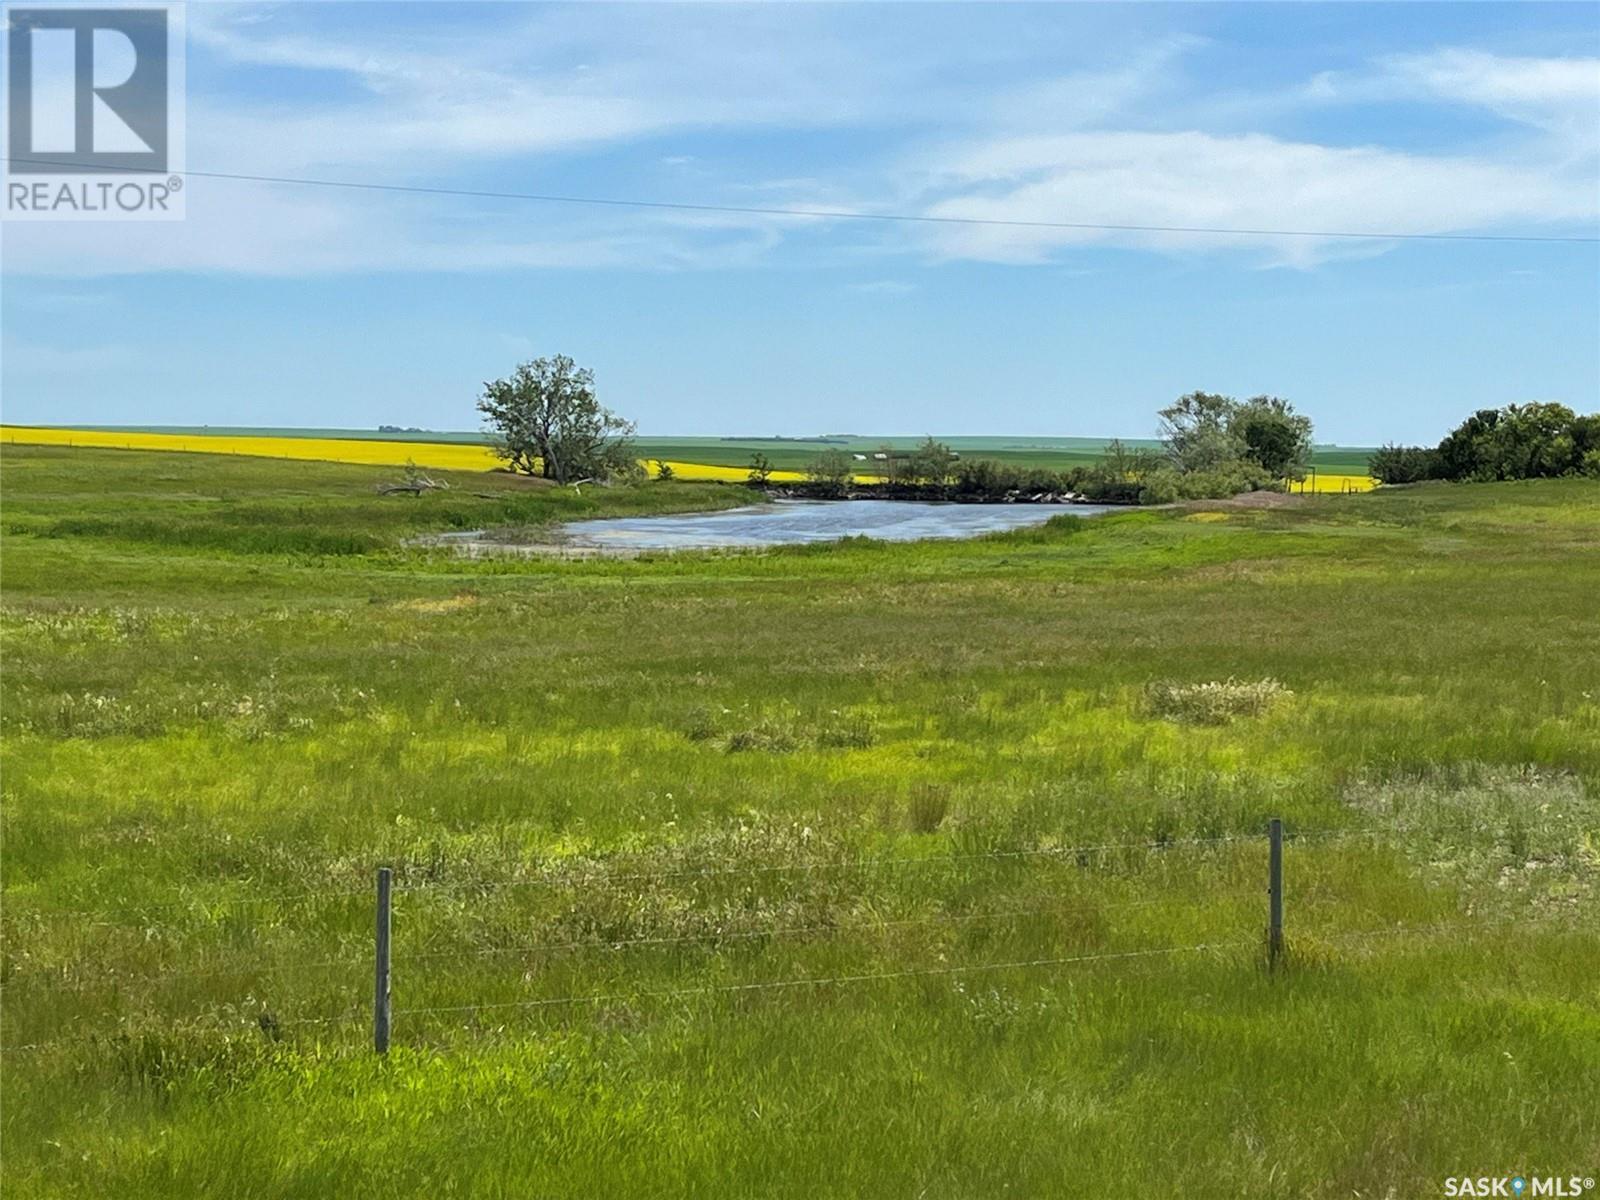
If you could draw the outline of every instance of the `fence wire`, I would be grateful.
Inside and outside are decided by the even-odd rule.
[[[890,868],[930,868],[970,862],[1036,859],[1066,859],[1126,851],[1157,853],[1182,848],[1223,846],[1261,841],[1258,833],[1037,847],[914,856],[873,856],[806,863],[744,864],[717,862],[702,865],[608,874],[603,859],[575,859],[557,863],[536,874],[506,878],[481,877],[441,881],[406,877],[403,867],[396,872],[396,886],[409,895],[470,893],[569,884],[620,883],[677,878],[710,878],[739,875],[799,874]],[[369,885],[221,897],[194,896],[147,902],[121,909],[40,906],[37,915],[118,923],[176,909],[222,909],[285,905],[372,896]],[[1393,831],[1365,828],[1285,831],[1285,842],[1336,841],[1382,836]],[[15,905],[19,898],[11,895],[5,902]],[[237,880],[242,887],[251,881]]]
[[[1073,955],[938,966],[651,989],[635,989],[476,1004],[419,1006],[391,1010],[394,1018],[520,1011],[643,1000],[794,990],[808,987],[831,988],[915,978],[962,976],[1011,970],[1032,970],[1173,957],[1183,955],[1264,947],[1259,937]],[[1568,913],[1541,917],[1439,921],[1418,925],[1393,924],[1359,930],[1302,932],[1291,941],[1304,946],[1370,942],[1385,939],[1500,932],[1513,929],[1536,928],[1593,933],[1593,929],[1570,922]],[[367,1010],[354,1007],[341,1014],[316,1017],[271,1018],[271,1029],[320,1028],[363,1022],[371,1018]],[[0,1055],[18,1055],[65,1047],[105,1043],[116,1034],[55,1039],[0,1048]]]

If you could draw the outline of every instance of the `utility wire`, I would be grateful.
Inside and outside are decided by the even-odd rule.
[[[397,184],[340,179],[197,170],[170,172],[144,168],[122,168],[118,171],[156,174],[165,176],[464,198],[526,201],[539,203],[811,219],[915,223],[920,224],[1115,232],[1168,233],[1226,236],[1261,236],[1334,239],[1582,244],[1600,244],[1600,236],[1438,233],[1253,228],[993,218],[801,208],[730,205]],[[8,157],[10,164],[71,168],[76,164],[32,157]]]

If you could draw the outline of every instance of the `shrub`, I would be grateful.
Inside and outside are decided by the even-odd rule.
[[[1078,490],[1083,478],[1080,471],[1061,473],[1038,467],[1024,467],[987,459],[961,460],[954,470],[954,491],[957,496],[982,497],[1002,496],[1012,492],[1024,494],[1051,493],[1059,494]]]
[[[1183,472],[1167,467],[1161,467],[1147,475],[1137,486],[1136,497],[1140,504],[1170,503],[1181,500],[1224,498],[1256,490],[1282,491],[1283,481],[1258,464],[1243,460],[1235,460],[1208,469]]]
[[[1243,682],[1230,676],[1227,680],[1198,683],[1182,683],[1171,681],[1155,681],[1147,685],[1145,692],[1146,707],[1155,716],[1198,724],[1224,724],[1235,718],[1260,715],[1279,700],[1294,695],[1284,685],[1271,678]]]
[[[1437,450],[1425,447],[1387,444],[1369,458],[1368,473],[1382,484],[1402,484],[1418,482],[1439,477],[1440,464]]]
[[[830,494],[843,494],[853,478],[853,467],[851,458],[839,449],[831,448],[817,456],[806,469],[807,480]]]

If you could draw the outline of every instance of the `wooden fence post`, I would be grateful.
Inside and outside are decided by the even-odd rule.
[[[375,1051],[380,1054],[387,1053],[390,1041],[391,1012],[390,995],[391,895],[392,871],[389,867],[380,867],[377,872],[377,894],[375,940],[375,977],[373,1034]]]
[[[1272,818],[1269,823],[1269,912],[1268,945],[1269,967],[1275,970],[1280,966],[1283,953],[1283,878],[1282,874],[1283,830],[1281,818]]]

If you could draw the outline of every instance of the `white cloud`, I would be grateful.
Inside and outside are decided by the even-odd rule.
[[[6,230],[6,274],[86,278],[163,271],[294,276],[363,271],[477,272],[490,270],[619,267],[664,270],[689,266],[746,265],[771,248],[778,235],[755,219],[719,218],[714,213],[689,221],[671,213],[563,217],[549,207],[511,202],[490,204],[401,195],[356,195],[283,185],[261,185],[195,178],[190,185],[187,220],[131,226],[116,223],[30,222]]]
[[[1514,223],[1596,220],[1596,195],[1583,179],[1536,166],[1392,151],[1376,147],[1344,148],[1281,140],[1264,135],[1218,136],[1201,133],[1089,132],[1053,137],[1003,138],[952,148],[921,165],[932,188],[954,193],[929,204],[931,216],[1008,221],[1070,221],[1075,223],[1426,234],[1491,229]],[[1343,240],[1242,233],[1236,236],[953,225],[932,228],[928,242],[940,256],[1026,263],[1044,261],[1066,247],[1103,243],[1187,252],[1245,247],[1264,252],[1269,262],[1306,265],[1359,248]]]
[[[874,15],[853,10],[750,7],[713,13],[682,6],[628,8],[625,29],[608,9],[480,9],[492,23],[389,30],[372,22],[344,33],[324,23],[325,5],[266,9],[194,5],[191,55],[210,55],[255,85],[189,96],[189,164],[197,169],[505,190],[562,190],[779,208],[842,209],[1004,220],[1435,233],[1595,221],[1597,182],[1594,109],[1600,105],[1600,67],[1594,59],[1504,57],[1459,48],[1381,59],[1365,72],[1325,73],[1296,89],[1216,96],[1185,81],[1184,67],[1206,44],[1181,36],[1065,70],[1051,53],[1026,60],[1027,48],[962,49],[991,72],[979,79],[951,71],[951,44],[897,42]],[[1168,253],[1247,249],[1258,261],[1309,265],[1334,255],[1382,252],[1387,246],[1255,235],[1233,237],[886,223],[531,204],[192,179],[185,223],[140,225],[20,223],[7,230],[6,273],[81,277],[162,270],[286,275],[379,270],[461,271],[583,267],[677,268],[758,263],[792,239],[827,229],[829,254],[1046,262],[1081,244],[1117,244]],[[1285,108],[1389,102],[1398,98],[1473,107],[1505,117],[1510,132],[1492,142],[1445,152],[1287,140],[1264,131]],[[646,142],[642,183],[551,187],[551,165]],[[784,160],[763,178],[703,147],[700,136],[761,130]],[[822,146],[774,140],[817,128],[841,133]],[[1236,131],[1254,103],[1257,133]]]
[[[913,86],[924,68],[908,55],[875,57],[866,46],[855,50],[806,34],[818,18],[794,11],[779,16],[753,8],[718,15],[676,5],[665,13],[637,7],[616,10],[616,17],[551,9],[531,20],[513,6],[483,10],[492,26],[429,33],[369,27],[342,39],[319,27],[276,32],[233,18],[230,9],[202,7],[202,19],[191,22],[191,38],[230,64],[328,74],[348,86],[320,104],[297,106],[229,97],[191,98],[191,148],[229,163],[222,169],[278,174],[331,163],[343,166],[382,163],[409,173],[470,159],[568,151],[682,131],[776,126],[806,128],[855,123],[890,100],[903,112],[936,89]],[[692,161],[693,155],[666,155],[667,160]]]
[[[1415,84],[1420,90],[1438,97],[1495,110],[1523,120],[1536,121],[1551,113],[1586,117],[1593,122],[1600,122],[1600,59],[1579,57],[1549,57],[1543,58],[1500,56],[1477,50],[1453,48],[1422,55],[1393,56],[1383,61],[1397,79]]]

